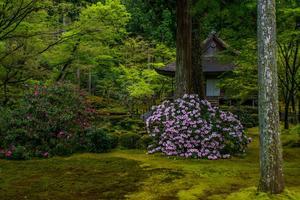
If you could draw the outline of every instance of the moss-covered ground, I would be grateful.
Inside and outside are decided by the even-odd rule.
[[[259,174],[258,138],[257,129],[249,129],[249,133],[253,140],[245,157],[214,161],[204,160],[192,160],[168,158],[160,155],[148,155],[142,150],[116,150],[110,153],[98,154],[79,154],[68,157],[57,157],[45,160],[14,161],[0,160],[0,200],[43,199],[59,200],[78,199],[88,199],[92,200],[101,199],[126,199],[145,200],[149,199],[166,200],[184,199],[188,200],[199,199],[226,199],[230,200],[277,199],[300,199],[300,148],[288,144],[284,149],[284,167],[286,190],[282,195],[270,195],[256,192],[256,186],[258,182]],[[283,140],[296,140],[299,134],[284,136]]]

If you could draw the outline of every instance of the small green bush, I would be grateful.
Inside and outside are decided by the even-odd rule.
[[[29,155],[25,147],[23,146],[16,146],[18,147],[11,146],[9,149],[5,150],[1,148],[0,149],[0,159],[5,158],[11,160],[24,160],[29,159]]]
[[[117,123],[116,124],[116,125],[121,127],[123,131],[124,130],[130,131],[135,130],[140,128],[144,128],[144,122],[139,119],[126,118],[122,120]]]
[[[153,142],[153,138],[148,135],[144,135],[139,139],[138,143],[138,147],[141,149],[147,149],[149,145],[151,145]]]
[[[257,107],[245,106],[221,106],[220,109],[228,111],[236,115],[240,121],[244,126],[244,127],[249,128],[258,126],[258,109]]]
[[[17,146],[13,152],[11,158],[11,159],[16,160],[25,160],[29,158],[29,155],[25,147],[23,146]]]
[[[99,128],[95,129],[91,129],[86,135],[86,147],[87,151],[95,153],[107,152],[108,151],[111,149],[116,147],[118,143],[118,139],[116,135],[109,134],[107,129]]]
[[[300,146],[300,125],[296,125],[298,126],[291,127],[290,129],[286,130],[282,130],[282,132],[281,137],[283,146],[285,146],[295,148],[299,148]]]
[[[69,145],[61,143],[57,144],[51,151],[51,153],[54,155],[63,156],[67,156],[72,154],[73,153],[72,151],[72,147]]]
[[[119,143],[119,136],[116,134],[111,133],[110,135],[109,133],[109,135],[111,139],[111,149],[113,149],[117,147]]]
[[[138,147],[138,142],[141,137],[141,136],[135,133],[124,133],[126,134],[121,135],[119,141],[120,139],[120,145],[125,148],[130,149],[134,149]]]

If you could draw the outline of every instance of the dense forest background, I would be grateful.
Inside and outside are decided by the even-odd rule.
[[[47,0],[43,1],[29,0],[0,0],[0,98],[1,106],[13,106],[28,88],[35,84],[51,84],[57,82],[69,82],[97,97],[97,101],[107,102],[107,106],[128,110],[133,113],[138,110],[142,113],[148,110],[150,106],[163,99],[169,97],[172,92],[172,80],[157,74],[154,69],[175,61],[176,57],[175,47],[176,41],[176,1],[150,0],[145,1],[139,0]],[[239,67],[230,75],[223,79],[220,86],[226,88],[228,95],[237,99],[241,102],[250,96],[257,95],[257,68],[256,19],[257,13],[255,0],[214,0],[210,1],[199,1],[192,9],[193,14],[199,16],[201,24],[201,40],[205,39],[211,32],[215,32],[235,50],[240,53],[233,58],[228,55],[220,56],[220,59],[233,59]],[[300,27],[299,23],[300,9],[298,0],[282,0],[277,2],[278,51],[280,90],[280,97],[282,104],[282,109],[296,111],[300,101],[299,90],[300,85],[299,54]]]

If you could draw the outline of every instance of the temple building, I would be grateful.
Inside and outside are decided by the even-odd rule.
[[[220,61],[218,54],[223,51],[228,50],[229,46],[215,34],[211,34],[208,38],[202,42],[202,47],[203,51],[202,58],[202,67],[204,75],[205,85],[205,90],[206,98],[212,103],[217,105],[225,103],[231,104],[231,100],[225,96],[225,91],[219,88],[220,75],[221,75],[225,72],[233,71],[236,66],[232,62],[228,62]],[[176,62],[169,64],[162,68],[155,68],[156,72],[162,75],[167,76],[174,78],[176,70]],[[232,52],[235,54],[238,52]]]

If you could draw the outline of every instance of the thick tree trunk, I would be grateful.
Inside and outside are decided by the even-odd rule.
[[[282,161],[282,150],[279,129],[279,118],[278,95],[277,65],[276,58],[276,25],[275,4],[275,0],[258,0],[258,56],[259,78],[259,117],[260,139],[260,176],[259,191],[274,193],[281,193],[284,188]]]
[[[176,70],[175,77],[176,81],[175,96],[180,97],[186,93],[190,93],[191,91],[192,84],[191,80],[191,76],[192,70],[191,71],[192,63],[191,47],[192,39],[191,41],[192,33],[192,28],[190,8],[190,0],[177,0],[177,19],[176,54]]]
[[[191,93],[198,94],[201,99],[205,99],[204,82],[204,78],[201,59],[202,52],[201,43],[201,39],[200,35],[201,27],[200,17],[196,15],[195,15],[192,20],[192,78],[192,89]]]

